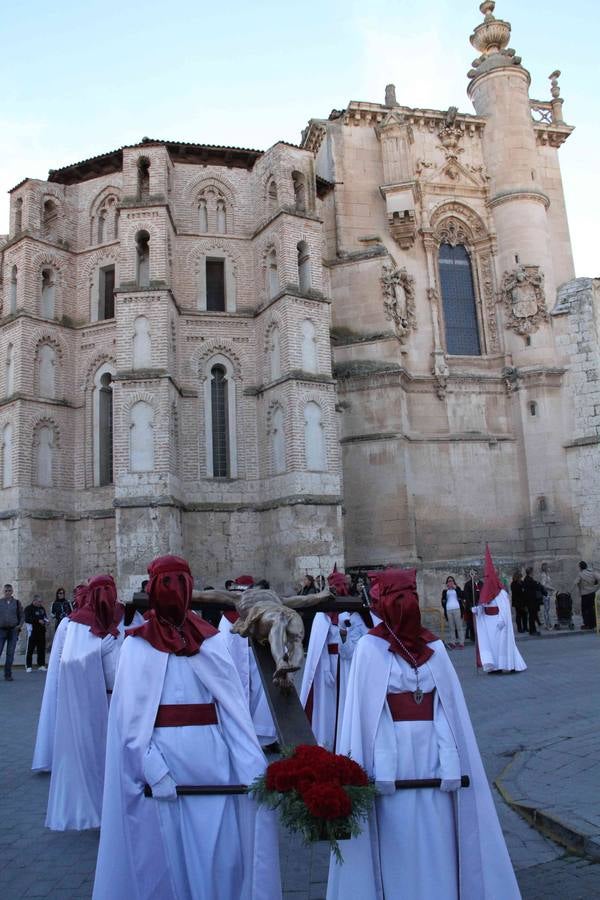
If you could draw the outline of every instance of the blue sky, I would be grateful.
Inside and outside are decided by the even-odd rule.
[[[45,178],[48,170],[140,140],[143,136],[265,149],[280,138],[296,143],[309,117],[326,117],[332,108],[343,108],[351,100],[383,101],[385,83],[395,82],[400,104],[473,111],[466,95],[466,73],[476,55],[467,38],[482,19],[474,0],[370,0],[366,3],[353,0],[305,0],[299,3],[229,0],[229,4],[186,0],[168,4],[154,0],[88,0],[82,4],[34,1],[4,5],[0,72],[3,94],[0,106],[0,233],[9,230],[6,191],[25,176]],[[531,97],[549,99],[548,73],[559,67],[565,119],[577,129],[560,151],[577,275],[600,276],[596,248],[600,187],[596,162],[600,141],[597,90],[599,68],[596,41],[599,8],[593,0],[498,0],[495,15],[512,23],[511,43],[532,75]]]

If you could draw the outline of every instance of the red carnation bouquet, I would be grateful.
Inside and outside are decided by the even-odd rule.
[[[250,789],[256,800],[272,809],[278,808],[282,824],[290,831],[301,833],[306,843],[322,840],[328,840],[337,860],[342,861],[338,841],[358,835],[361,830],[360,821],[366,818],[376,795],[376,789],[363,768],[348,757],[334,754],[319,746],[299,745],[292,751],[268,766],[264,775],[254,781]]]

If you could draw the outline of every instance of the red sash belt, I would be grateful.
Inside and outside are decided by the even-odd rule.
[[[499,613],[499,608],[496,606],[490,606],[484,605],[484,607],[483,607],[485,615],[492,616],[498,615]]]
[[[327,644],[327,650],[329,654],[336,655],[339,653],[339,647],[337,643]]]
[[[218,724],[217,712],[215,703],[202,703],[198,704],[161,704],[158,709],[154,727],[202,726]]]
[[[395,692],[387,694],[387,700],[393,721],[433,721],[433,706],[434,690],[423,694],[422,702],[419,704],[416,703],[412,692]]]

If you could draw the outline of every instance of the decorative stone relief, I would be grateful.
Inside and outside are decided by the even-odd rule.
[[[480,259],[481,290],[483,305],[483,311],[486,322],[486,333],[489,352],[495,352],[499,350],[498,334],[495,303],[494,283],[492,259],[491,254],[485,254]]]
[[[396,336],[401,344],[412,330],[416,327],[414,277],[408,274],[406,268],[397,268],[389,264],[384,264],[381,279],[384,296],[384,310],[387,319],[393,323]]]
[[[434,365],[432,371],[436,387],[436,394],[440,400],[445,400],[447,385],[449,379],[450,371],[445,359],[443,352],[434,352]]]
[[[528,266],[520,265],[513,270],[504,274],[501,292],[507,314],[507,326],[519,334],[526,336],[537,330],[541,322],[548,320],[548,313],[546,309],[543,284],[544,277],[538,266]]]

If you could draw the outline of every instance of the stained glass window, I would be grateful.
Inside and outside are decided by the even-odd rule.
[[[444,242],[439,249],[439,269],[447,353],[451,355],[481,355],[481,351],[477,318],[476,305],[470,257],[464,246],[460,244],[453,246]]]

